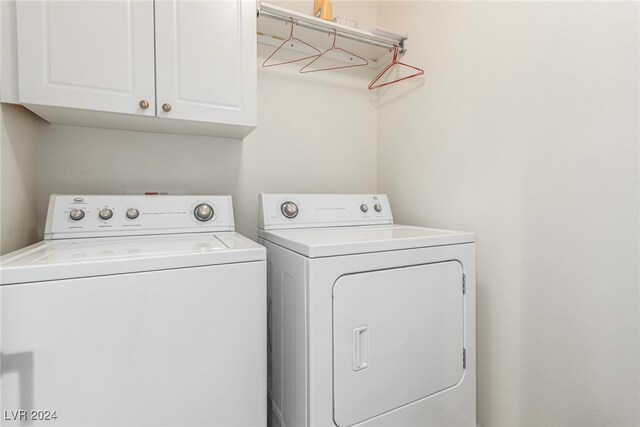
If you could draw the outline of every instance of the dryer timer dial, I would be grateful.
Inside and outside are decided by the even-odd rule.
[[[198,204],[194,210],[194,215],[197,220],[203,222],[209,221],[214,215],[214,210],[212,206],[206,203]]]
[[[289,201],[285,202],[281,205],[281,211],[282,213],[285,217],[290,219],[294,218],[298,215],[299,209],[298,211],[298,207],[294,202]]]

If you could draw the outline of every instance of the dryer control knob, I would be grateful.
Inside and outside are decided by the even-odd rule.
[[[375,211],[377,212],[381,212],[382,210],[382,206],[378,203],[377,202],[374,206]]]
[[[285,217],[290,218],[290,219],[295,218],[298,214],[298,209],[297,205],[293,202],[289,201],[285,202],[281,205],[281,211]]]
[[[69,216],[72,220],[77,221],[78,221],[84,218],[85,214],[83,210],[81,209],[72,209],[69,214]]]
[[[113,216],[113,212],[112,210],[107,208],[104,208],[99,211],[99,218],[103,220],[107,220],[111,218]]]
[[[205,222],[210,220],[214,215],[214,210],[211,205],[206,203],[198,204],[194,210],[194,215],[198,221]]]
[[[360,205],[360,210],[364,213],[366,213],[367,212],[369,208],[368,205],[363,203],[363,204]]]

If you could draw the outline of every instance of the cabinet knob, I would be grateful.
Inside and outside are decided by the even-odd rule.
[[[148,109],[149,108],[149,104],[147,100],[141,100],[139,103],[140,108],[144,109]]]
[[[162,107],[163,111],[167,112],[171,111],[171,105],[167,103],[164,103],[163,105],[162,103]]]

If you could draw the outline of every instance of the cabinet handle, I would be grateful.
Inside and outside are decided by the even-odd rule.
[[[167,103],[164,103],[163,105],[162,103],[162,107],[163,111],[167,112],[171,111],[171,105]]]
[[[148,109],[149,108],[149,104],[147,100],[141,100],[139,103],[140,108],[144,109]]]

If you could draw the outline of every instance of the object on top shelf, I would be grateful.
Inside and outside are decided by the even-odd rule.
[[[285,26],[293,20],[296,26],[295,35],[306,42],[321,49],[331,42],[327,35],[333,36],[335,32],[339,39],[338,44],[343,48],[369,61],[369,67],[377,69],[382,62],[387,62],[390,49],[397,44],[400,48],[401,54],[404,50],[406,35],[395,34],[387,32],[383,34],[378,34],[317,18],[310,15],[267,3],[263,1],[259,5],[258,34],[258,42],[276,47],[280,46],[289,31]],[[289,50],[295,50],[286,44],[282,49]],[[351,62],[348,57],[341,60]],[[341,58],[334,58],[340,62]],[[298,53],[308,52],[305,50]]]
[[[333,22],[353,28],[357,28],[358,26],[358,21],[354,19],[344,16],[338,16],[334,17]]]
[[[424,70],[420,68],[403,63],[398,61],[398,46],[393,46],[393,57],[392,62],[383,69],[371,82],[368,87],[370,91],[371,90],[383,87],[395,83],[416,77],[424,74]],[[415,73],[408,76],[401,77],[391,81],[379,84],[376,83],[392,68],[397,65],[407,67],[416,71]]]
[[[269,67],[287,64],[317,57],[321,55],[321,51],[313,46],[293,36],[294,26],[293,18],[291,18],[291,26],[289,38],[284,41],[263,63],[262,67],[266,68]],[[291,50],[296,52],[309,53],[313,52],[313,54],[299,58],[268,64],[266,63],[275,56],[286,45]]]
[[[307,73],[332,70],[355,67],[364,66],[368,65],[368,61],[361,57],[340,47],[336,47],[336,32],[334,29],[334,36],[332,46],[314,59],[306,65],[301,69],[300,68],[300,73]],[[309,69],[307,68],[326,55],[329,52],[336,52],[334,51],[345,53],[348,57],[350,62],[346,65],[340,66],[333,66],[325,67],[314,69]],[[355,57],[357,60],[353,61]]]
[[[331,0],[314,0],[314,5],[313,16],[329,21],[332,21],[333,19],[332,7]]]

